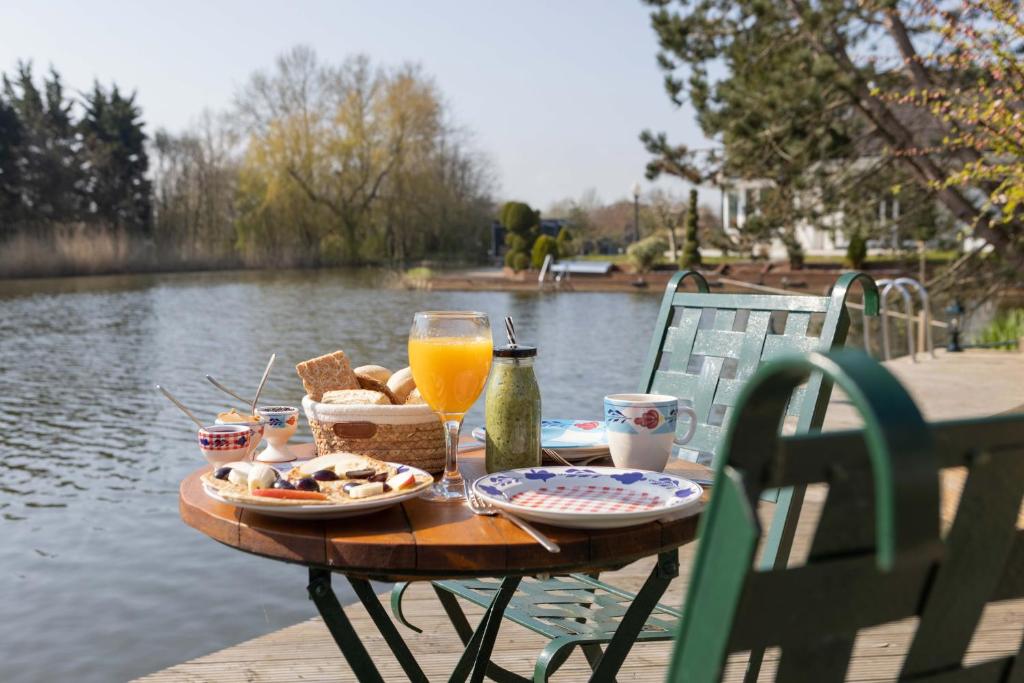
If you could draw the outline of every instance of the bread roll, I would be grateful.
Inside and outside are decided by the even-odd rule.
[[[389,369],[378,365],[364,365],[354,369],[355,374],[358,375],[368,376],[382,383],[386,383],[393,374]]]
[[[407,367],[394,373],[387,381],[387,385],[396,398],[399,403],[406,403],[409,395],[416,387],[411,368]]]
[[[415,405],[426,404],[426,402],[421,396],[418,388],[412,390],[409,394],[405,402],[406,405]]]
[[[391,405],[391,402],[387,396],[381,392],[361,389],[328,391],[323,394],[321,402],[327,404],[350,405]]]
[[[378,392],[383,394],[387,397],[390,404],[397,405],[403,404],[391,391],[386,384],[367,375],[356,373],[360,386],[364,390]]]

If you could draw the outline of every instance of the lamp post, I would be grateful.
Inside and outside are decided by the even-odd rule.
[[[954,299],[953,303],[944,310],[949,317],[949,339],[947,347],[947,352],[959,352],[963,351],[960,342],[960,333],[961,319],[965,311],[958,299]]]
[[[639,199],[641,192],[641,186],[639,182],[635,182],[630,189],[634,199],[634,212],[633,235],[633,241],[636,242],[640,240],[639,227]]]

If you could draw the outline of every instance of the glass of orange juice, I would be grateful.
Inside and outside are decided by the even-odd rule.
[[[423,399],[438,415],[445,429],[446,443],[446,458],[444,474],[426,497],[430,499],[442,501],[465,501],[465,486],[458,468],[457,455],[461,427],[464,416],[479,396],[486,382],[491,364],[493,345],[489,321],[486,314],[477,312],[428,311],[416,313],[409,338],[408,347],[409,362],[416,385]]]

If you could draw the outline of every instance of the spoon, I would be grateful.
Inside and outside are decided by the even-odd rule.
[[[259,399],[261,393],[267,380],[272,367],[276,359],[276,354],[272,354],[269,360],[262,377],[251,405],[251,411],[254,416],[256,413],[256,409]]]
[[[247,405],[249,404],[249,400],[242,397],[216,380],[210,375],[205,375],[205,378],[214,386],[223,392]]]
[[[177,399],[167,390],[160,385],[156,385],[156,388],[169,400],[183,412],[202,430],[205,426],[203,423],[197,419],[195,415],[182,403]]]

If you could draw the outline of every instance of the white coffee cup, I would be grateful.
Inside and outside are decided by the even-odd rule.
[[[690,407],[680,406],[677,398],[669,395],[632,393],[607,395],[604,400],[604,416],[611,457],[615,467],[656,471],[664,471],[675,443],[681,445],[690,441],[694,434],[697,422],[695,413]],[[689,425],[686,435],[676,438],[677,415],[681,412],[689,416]]]

